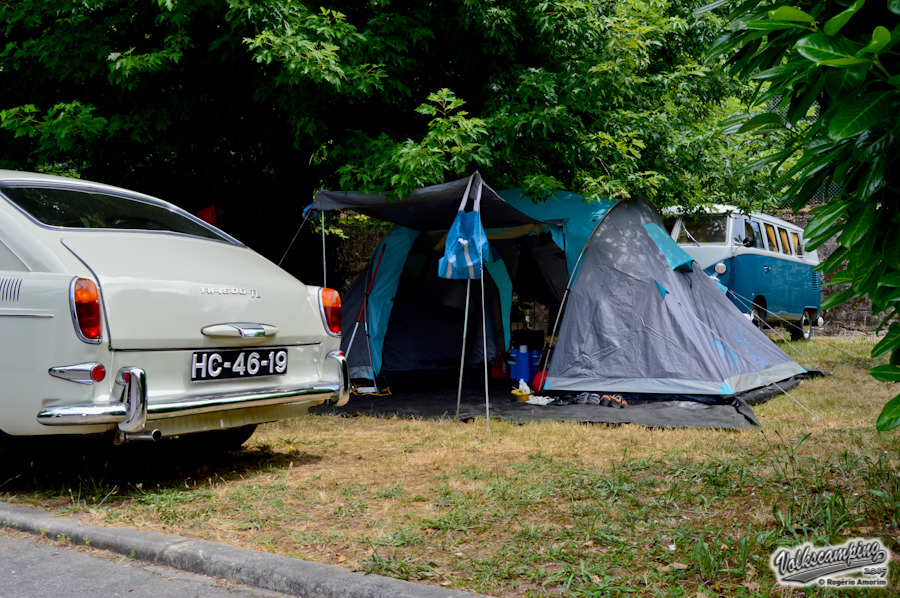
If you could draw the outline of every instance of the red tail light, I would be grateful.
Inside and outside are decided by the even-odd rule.
[[[322,288],[320,292],[320,306],[324,324],[328,333],[333,336],[341,336],[341,301],[339,293],[336,290],[328,288]]]
[[[97,344],[101,342],[102,334],[100,300],[99,292],[95,283],[89,279],[77,278],[72,281],[70,289],[70,298],[72,313],[76,331],[82,341]]]
[[[97,364],[92,367],[91,372],[91,379],[96,382],[100,382],[104,380],[107,372],[105,367],[101,364]]]

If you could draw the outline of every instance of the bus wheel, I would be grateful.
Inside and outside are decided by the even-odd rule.
[[[791,340],[806,340],[812,337],[812,323],[813,315],[810,310],[806,310],[803,314],[801,320],[798,324],[790,324]]]

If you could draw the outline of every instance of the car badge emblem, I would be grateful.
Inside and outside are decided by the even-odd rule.
[[[258,289],[250,289],[239,287],[201,287],[201,294],[236,295],[240,295],[247,296],[252,299],[257,299],[261,297]]]

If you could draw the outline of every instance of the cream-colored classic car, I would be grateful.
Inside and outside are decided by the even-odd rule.
[[[0,440],[21,436],[109,434],[120,443],[205,432],[211,441],[235,447],[250,437],[256,424],[304,414],[309,406],[331,400],[344,405],[349,395],[347,367],[340,349],[340,298],[334,289],[307,286],[228,235],[171,204],[135,192],[76,179],[0,170]]]

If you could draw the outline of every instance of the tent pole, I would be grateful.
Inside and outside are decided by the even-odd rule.
[[[349,360],[350,351],[352,347],[358,327],[368,303],[368,298],[371,292],[377,272],[386,249],[386,243],[383,243],[379,257],[374,269],[372,272],[368,282],[364,296],[364,300],[353,329],[345,354],[345,358]],[[371,261],[369,267],[371,270]]]
[[[374,358],[372,352],[368,323],[369,318],[368,305],[368,295],[366,295],[364,299],[364,303],[363,307],[365,312],[365,331],[367,347],[369,355],[371,368],[373,376],[373,385],[376,394],[380,392],[377,381],[377,376],[374,369]]]
[[[465,359],[466,341],[467,333],[468,315],[470,299],[470,295],[471,279],[467,279],[466,296],[464,316],[464,324],[462,344],[462,349],[461,362],[459,376],[456,416],[458,419],[461,403],[461,397],[463,378]]]
[[[301,223],[296,232],[290,243],[282,256],[277,265],[280,267],[299,235],[303,227],[307,221],[309,217],[309,212],[306,212]]]
[[[481,280],[481,293],[482,315],[483,330],[482,334],[483,340],[484,378],[485,390],[486,424],[487,433],[490,434],[490,408],[488,382],[488,364],[486,340],[486,308],[485,301],[484,278],[484,271],[482,265]]]
[[[327,279],[326,271],[327,273],[326,262],[326,244],[325,221],[325,214],[324,209],[321,214],[322,242],[322,249],[323,271],[323,282],[322,286],[327,287]]]
[[[543,361],[544,363],[542,370],[548,370],[550,351],[553,345],[553,340],[556,335],[560,320],[582,259],[589,244],[600,225],[605,220],[606,214],[597,223],[594,227],[588,239],[581,250],[570,275],[567,284],[550,337],[547,342],[547,347],[546,356]],[[546,375],[542,386],[546,386]],[[564,235],[564,244],[568,243]]]

